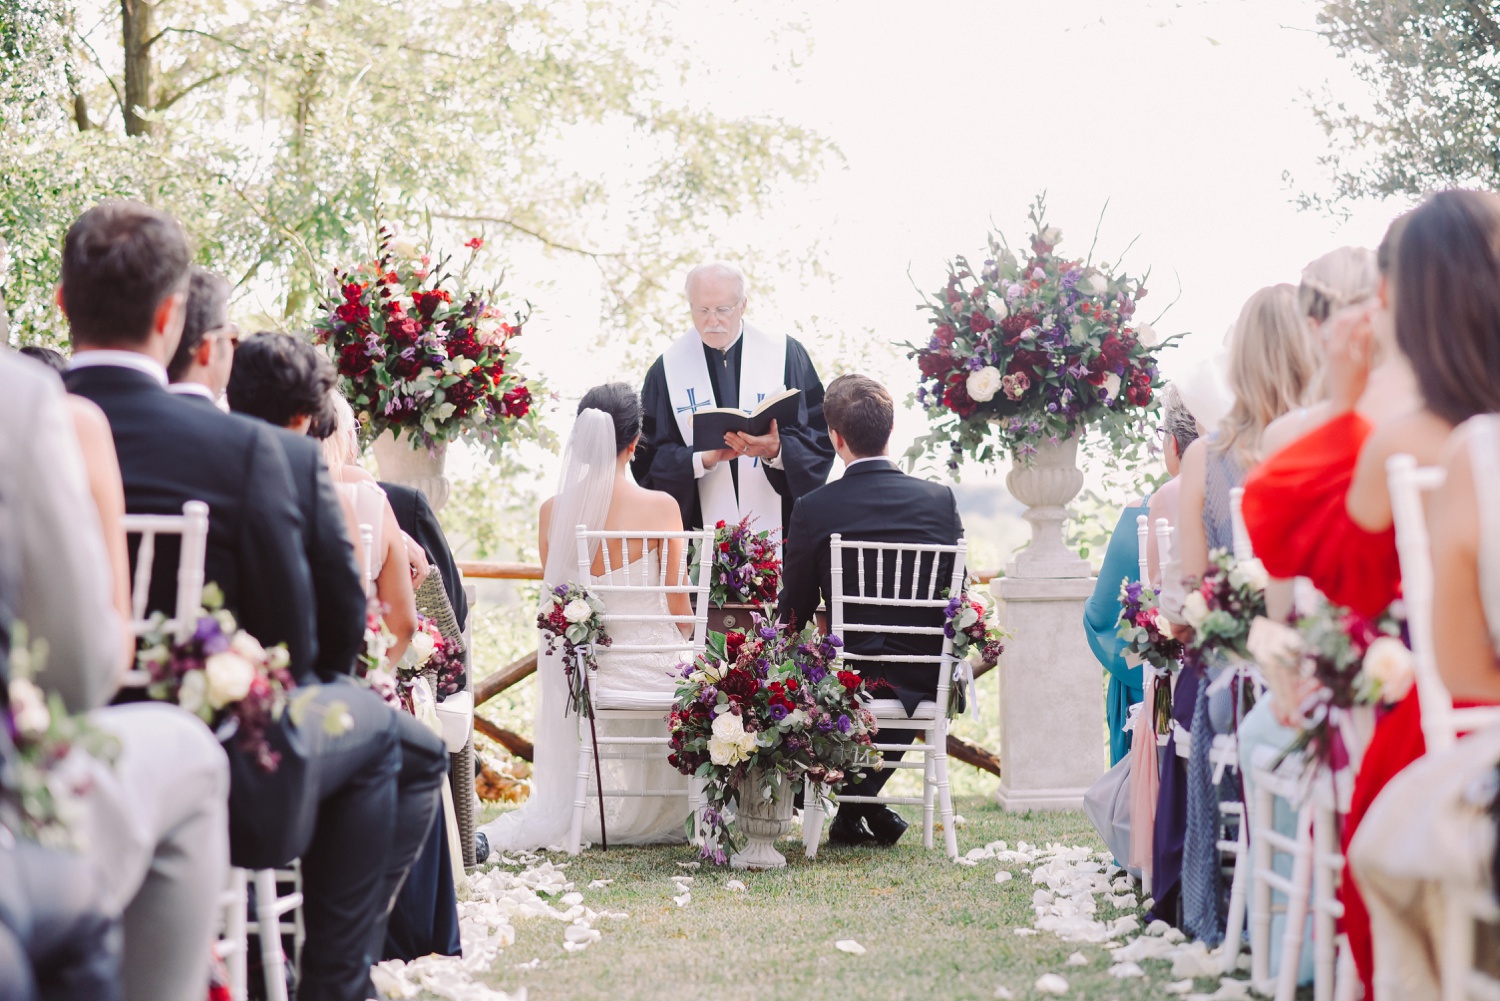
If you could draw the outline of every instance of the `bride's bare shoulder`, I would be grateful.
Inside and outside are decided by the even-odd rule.
[[[676,500],[669,494],[662,491],[647,489],[631,483],[622,500],[627,502],[636,519],[644,522],[644,527],[665,531],[681,530],[681,512]]]

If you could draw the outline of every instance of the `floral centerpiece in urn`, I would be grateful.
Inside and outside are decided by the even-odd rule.
[[[911,462],[930,454],[942,454],[956,476],[965,457],[985,464],[1007,455],[1015,460],[1006,487],[1027,506],[1034,538],[1020,561],[1034,564],[1033,576],[1067,576],[1087,573],[1061,540],[1064,507],[1080,490],[1084,478],[1076,463],[1078,440],[1089,427],[1101,431],[1116,454],[1128,453],[1147,437],[1146,418],[1161,384],[1156,357],[1165,345],[1149,325],[1136,320],[1137,302],[1147,294],[1142,280],[1057,252],[1063,234],[1045,221],[1045,200],[1038,196],[1029,213],[1033,231],[1025,248],[1012,249],[1001,234],[991,234],[986,258],[977,265],[962,257],[953,259],[945,286],[922,306],[930,312],[931,334],[926,343],[905,345],[921,371],[914,401],[925,409],[932,429],[907,452]]]
[[[314,325],[318,342],[327,346],[340,375],[341,387],[375,445],[383,477],[420,486],[436,510],[442,507],[448,492],[441,461],[449,441],[473,442],[497,459],[507,442],[536,436],[539,426],[531,408],[538,386],[519,375],[511,341],[521,334],[528,307],[508,311],[500,288],[470,289],[467,278],[484,240],[476,237],[467,242],[468,258],[455,273],[447,257],[436,258],[406,241],[396,240],[381,226],[376,260],[333,273],[333,291]]]
[[[864,769],[876,765],[881,755],[871,747],[876,728],[861,675],[838,664],[839,640],[810,626],[799,635],[761,624],[751,633],[711,633],[706,651],[684,670],[669,721],[672,764],[685,774],[705,779],[704,857],[739,868],[777,868],[787,864],[772,842],[790,828],[794,793],[805,777],[829,793],[862,777]],[[742,851],[727,820],[732,801],[736,829],[750,842]]]

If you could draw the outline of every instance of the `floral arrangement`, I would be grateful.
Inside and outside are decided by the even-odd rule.
[[[237,628],[234,616],[222,608],[223,594],[213,583],[204,588],[203,605],[190,632],[174,634],[162,612],[154,613],[138,642],[137,667],[148,675],[147,694],[154,700],[173,703],[198,716],[218,733],[222,741],[232,737],[265,773],[276,771],[280,755],[268,745],[267,730],[286,708],[288,694],[297,686],[288,668],[289,656],[283,644],[266,650],[251,634]]]
[[[966,588],[962,593],[950,599],[945,611],[944,635],[952,639],[953,656],[961,660],[968,660],[976,666],[993,667],[1004,652],[1004,640],[1010,637],[998,624],[992,599],[975,590]]]
[[[1155,590],[1138,580],[1126,580],[1122,582],[1119,600],[1122,609],[1116,635],[1125,643],[1124,654],[1128,663],[1148,663],[1159,672],[1171,672],[1179,666],[1183,650],[1182,644],[1173,636],[1170,623],[1160,609],[1159,596]]]
[[[705,652],[684,669],[669,719],[671,763],[683,773],[704,779],[708,804],[703,819],[707,835],[703,849],[704,857],[723,865],[737,844],[725,818],[728,805],[751,768],[758,767],[773,781],[800,781],[804,776],[831,792],[862,777],[864,768],[878,765],[879,755],[871,746],[876,727],[861,674],[841,668],[838,658],[841,643],[836,636],[821,636],[812,625],[799,634],[778,631],[758,622],[755,633],[711,633]]]
[[[511,340],[521,334],[527,313],[502,311],[499,289],[465,289],[468,273],[484,240],[468,240],[469,258],[457,275],[448,270],[449,258],[436,259],[409,244],[391,239],[388,229],[380,227],[377,259],[348,271],[334,271],[334,290],[314,323],[317,342],[326,345],[337,367],[343,390],[372,437],[388,431],[429,449],[456,439],[481,444],[496,459],[507,441],[536,435],[537,426],[531,403],[537,387],[517,374]]]
[[[1195,631],[1188,648],[1198,653],[1218,652],[1241,660],[1253,659],[1247,644],[1252,623],[1266,614],[1265,589],[1269,580],[1267,572],[1258,559],[1237,561],[1227,549],[1216,549],[1210,553],[1208,569],[1196,586],[1188,591],[1183,603],[1182,618]]]
[[[752,532],[748,526],[752,516],[748,516],[732,527],[722,520],[717,522],[714,541],[715,549],[711,572],[710,601],[716,607],[732,604],[762,604],[776,601],[781,571],[781,561],[769,531]],[[696,553],[690,561],[696,568]]]
[[[921,371],[914,402],[925,409],[933,430],[915,443],[907,456],[913,460],[947,446],[949,468],[956,472],[964,455],[984,463],[999,451],[1027,461],[1041,439],[1058,443],[1096,425],[1121,454],[1145,437],[1144,421],[1160,381],[1156,356],[1170,341],[1160,343],[1151,327],[1134,319],[1138,301],[1147,294],[1142,282],[1088,261],[1059,256],[1060,230],[1045,223],[1045,200],[1038,196],[1028,213],[1034,229],[1026,247],[1014,251],[1000,234],[990,235],[987,258],[977,268],[961,256],[951,262],[946,286],[925,303],[933,330],[926,344],[905,344]]]
[[[0,717],[16,752],[11,758],[11,789],[18,808],[20,833],[44,846],[67,850],[83,849],[77,825],[84,797],[93,785],[93,761],[113,762],[119,751],[118,739],[92,725],[87,714],[70,715],[58,694],[47,695],[31,680],[45,661],[46,645],[40,641],[30,646],[23,624],[12,623],[8,710],[0,705]]]
[[[403,708],[398,680],[389,662],[388,653],[396,642],[384,619],[389,606],[372,596],[367,603],[363,650],[357,660],[356,675],[361,679],[389,705],[395,708]]]
[[[570,692],[568,709],[581,715],[591,715],[586,689],[586,672],[594,668],[595,649],[610,646],[610,639],[604,629],[604,604],[586,589],[573,583],[567,583],[543,592],[537,618],[537,626],[546,636],[548,655],[556,654],[558,642],[562,645]]]
[[[1352,709],[1398,703],[1410,691],[1415,679],[1414,657],[1403,637],[1404,625],[1398,604],[1373,619],[1323,600],[1294,620],[1294,631],[1275,630],[1284,640],[1274,651],[1265,639],[1258,646],[1261,659],[1274,659],[1279,667],[1290,667],[1300,684],[1272,686],[1300,700],[1297,711],[1301,733],[1290,750],[1308,752],[1312,760],[1343,768],[1348,762],[1340,725]],[[1268,682],[1276,681],[1268,670]]]

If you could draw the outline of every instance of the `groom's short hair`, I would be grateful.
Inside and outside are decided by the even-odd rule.
[[[107,200],[88,210],[75,221],[64,238],[61,274],[62,298],[74,343],[98,347],[141,344],[148,338],[156,311],[165,297],[186,288],[190,258],[186,239],[177,221],[167,214],[137,201]]]
[[[829,429],[838,431],[855,457],[866,457],[884,454],[894,426],[894,408],[891,396],[881,383],[865,375],[849,374],[834,379],[827,388],[824,400],[824,415]]]

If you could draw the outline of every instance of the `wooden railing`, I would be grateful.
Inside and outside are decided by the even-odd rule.
[[[474,686],[475,706],[479,706],[533,674],[537,669],[538,653],[534,650],[505,667],[477,681]],[[491,561],[458,561],[457,566],[466,579],[539,580],[543,577],[541,564]],[[999,776],[1000,762],[999,755],[951,733],[947,737],[947,750],[950,756],[971,765]],[[505,747],[514,755],[528,761],[532,760],[533,745],[523,737],[476,715],[475,729]],[[999,574],[995,572],[979,572],[974,575],[983,583],[987,583]],[[983,667],[975,670],[976,679],[990,669]]]

